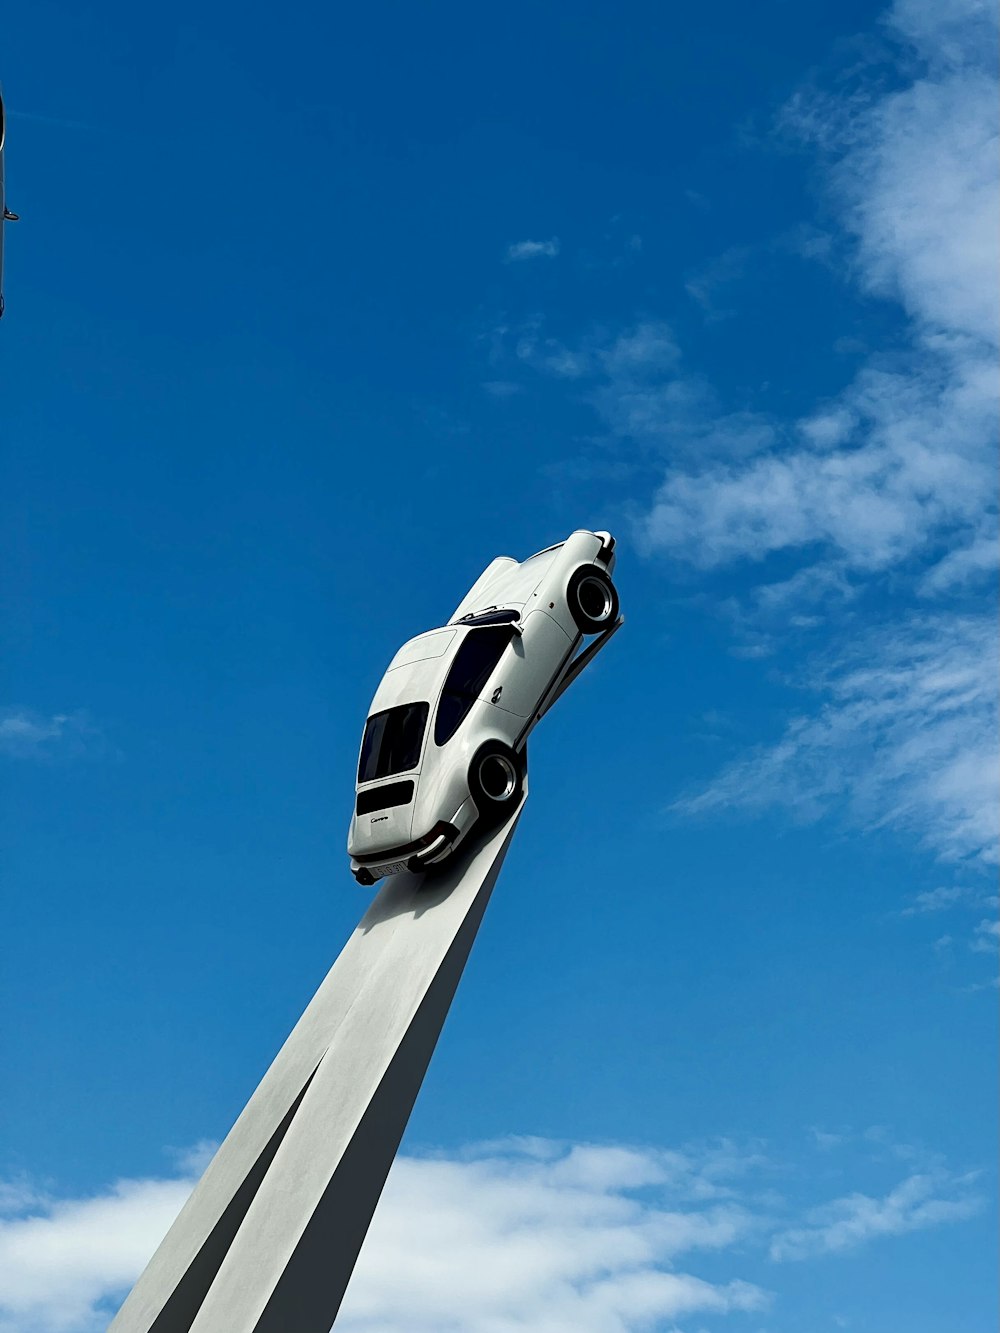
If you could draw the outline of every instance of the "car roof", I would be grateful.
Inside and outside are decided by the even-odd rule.
[[[374,713],[404,704],[419,702],[433,703],[442,686],[460,642],[467,632],[467,627],[449,626],[424,633],[406,642],[392,659],[379,685],[369,712]]]

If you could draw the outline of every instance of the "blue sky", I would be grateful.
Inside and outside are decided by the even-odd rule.
[[[996,17],[977,0],[746,6],[377,4],[347,9],[174,4],[167,12],[44,1],[6,16],[0,62],[9,114],[7,192],[22,221],[7,233],[0,366],[4,554],[3,849],[7,885],[0,1169],[0,1331],[83,1333],[102,1328],[363,911],[344,853],[357,744],[371,692],[400,641],[443,620],[494,554],[526,555],[582,525],[616,532],[625,630],[535,736],[530,800],[338,1326],[353,1330],[981,1333],[994,1327],[996,906],[995,533],[996,342]]]

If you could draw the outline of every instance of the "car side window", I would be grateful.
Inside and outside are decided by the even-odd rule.
[[[467,635],[458,650],[443,687],[435,721],[434,740],[437,745],[444,745],[455,733],[475,702],[512,639],[514,633],[508,624],[473,629]]]

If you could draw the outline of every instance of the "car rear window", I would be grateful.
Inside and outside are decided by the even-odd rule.
[[[514,635],[509,624],[471,629],[458,650],[442,690],[435,721],[434,737],[436,745],[443,745],[453,736],[477,699]]]
[[[417,767],[430,706],[425,702],[401,706],[374,714],[367,721],[362,742],[357,782],[363,783],[411,770]]]

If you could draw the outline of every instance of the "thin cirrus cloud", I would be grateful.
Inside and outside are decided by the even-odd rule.
[[[529,239],[514,243],[508,246],[505,257],[508,262],[516,262],[541,258],[553,258],[559,255],[560,249],[560,242],[558,236],[545,240],[533,240]]]
[[[838,807],[866,826],[887,826],[914,834],[928,849],[948,860],[992,863],[997,860],[995,829],[1000,786],[996,762],[997,705],[994,673],[999,639],[992,618],[943,616],[871,633],[813,683],[826,700],[817,712],[791,718],[781,739],[737,759],[704,789],[676,801],[675,810],[696,815],[726,807],[761,809],[781,804],[808,821]]]
[[[944,1179],[939,1175],[913,1174],[881,1198],[857,1193],[832,1201],[808,1212],[803,1224],[779,1232],[770,1242],[769,1253],[777,1261],[800,1260],[817,1255],[846,1252],[879,1237],[897,1236],[939,1224],[964,1220],[975,1215],[981,1207],[981,1199],[968,1191],[975,1178]]]
[[[917,916],[946,911],[959,904],[968,897],[968,890],[960,886],[942,886],[937,888],[919,893],[908,906],[901,910],[901,916]]]
[[[99,732],[83,712],[46,714],[22,707],[0,708],[0,754],[13,759],[40,759],[76,753],[99,737]]]
[[[347,1333],[616,1333],[680,1320],[760,1312],[781,1301],[770,1260],[803,1260],[970,1217],[980,1206],[973,1179],[936,1167],[908,1176],[881,1195],[849,1194],[798,1212],[773,1192],[774,1165],[755,1145],[744,1148],[726,1142],[674,1150],[508,1138],[445,1155],[399,1157],[394,1166],[337,1323]],[[202,1144],[174,1178],[123,1180],[87,1198],[54,1199],[22,1180],[0,1192],[0,1333],[98,1333],[185,1201],[206,1153]],[[711,1279],[694,1271],[711,1257]],[[820,1177],[829,1173],[829,1147]]]
[[[876,75],[864,93],[796,96],[780,114],[780,133],[818,154],[839,232],[834,240],[861,297],[895,302],[905,318],[907,339],[890,353],[871,353],[844,390],[792,421],[752,410],[728,411],[706,376],[689,372],[667,324],[651,319],[572,347],[544,335],[538,320],[521,335],[516,356],[536,371],[573,382],[599,414],[612,438],[666,454],[670,460],[635,523],[636,542],[646,554],[700,577],[736,567],[761,576],[753,590],[723,604],[743,639],[734,649],[746,657],[774,655],[788,634],[822,627],[828,640],[821,664],[794,670],[815,701],[811,711],[797,710],[776,741],[732,762],[703,791],[676,802],[674,810],[689,813],[782,805],[809,819],[836,807],[869,827],[884,826],[916,836],[927,849],[946,858],[994,861],[997,856],[997,723],[993,674],[996,646],[995,615],[970,603],[996,576],[995,442],[998,426],[996,375],[1000,301],[995,219],[1000,208],[1000,165],[996,130],[995,9],[971,0],[899,0],[885,18],[900,55],[900,87],[886,94]]]
[[[986,953],[995,956],[1000,948],[1000,922],[994,919],[984,919],[977,926],[971,946],[974,952]]]

